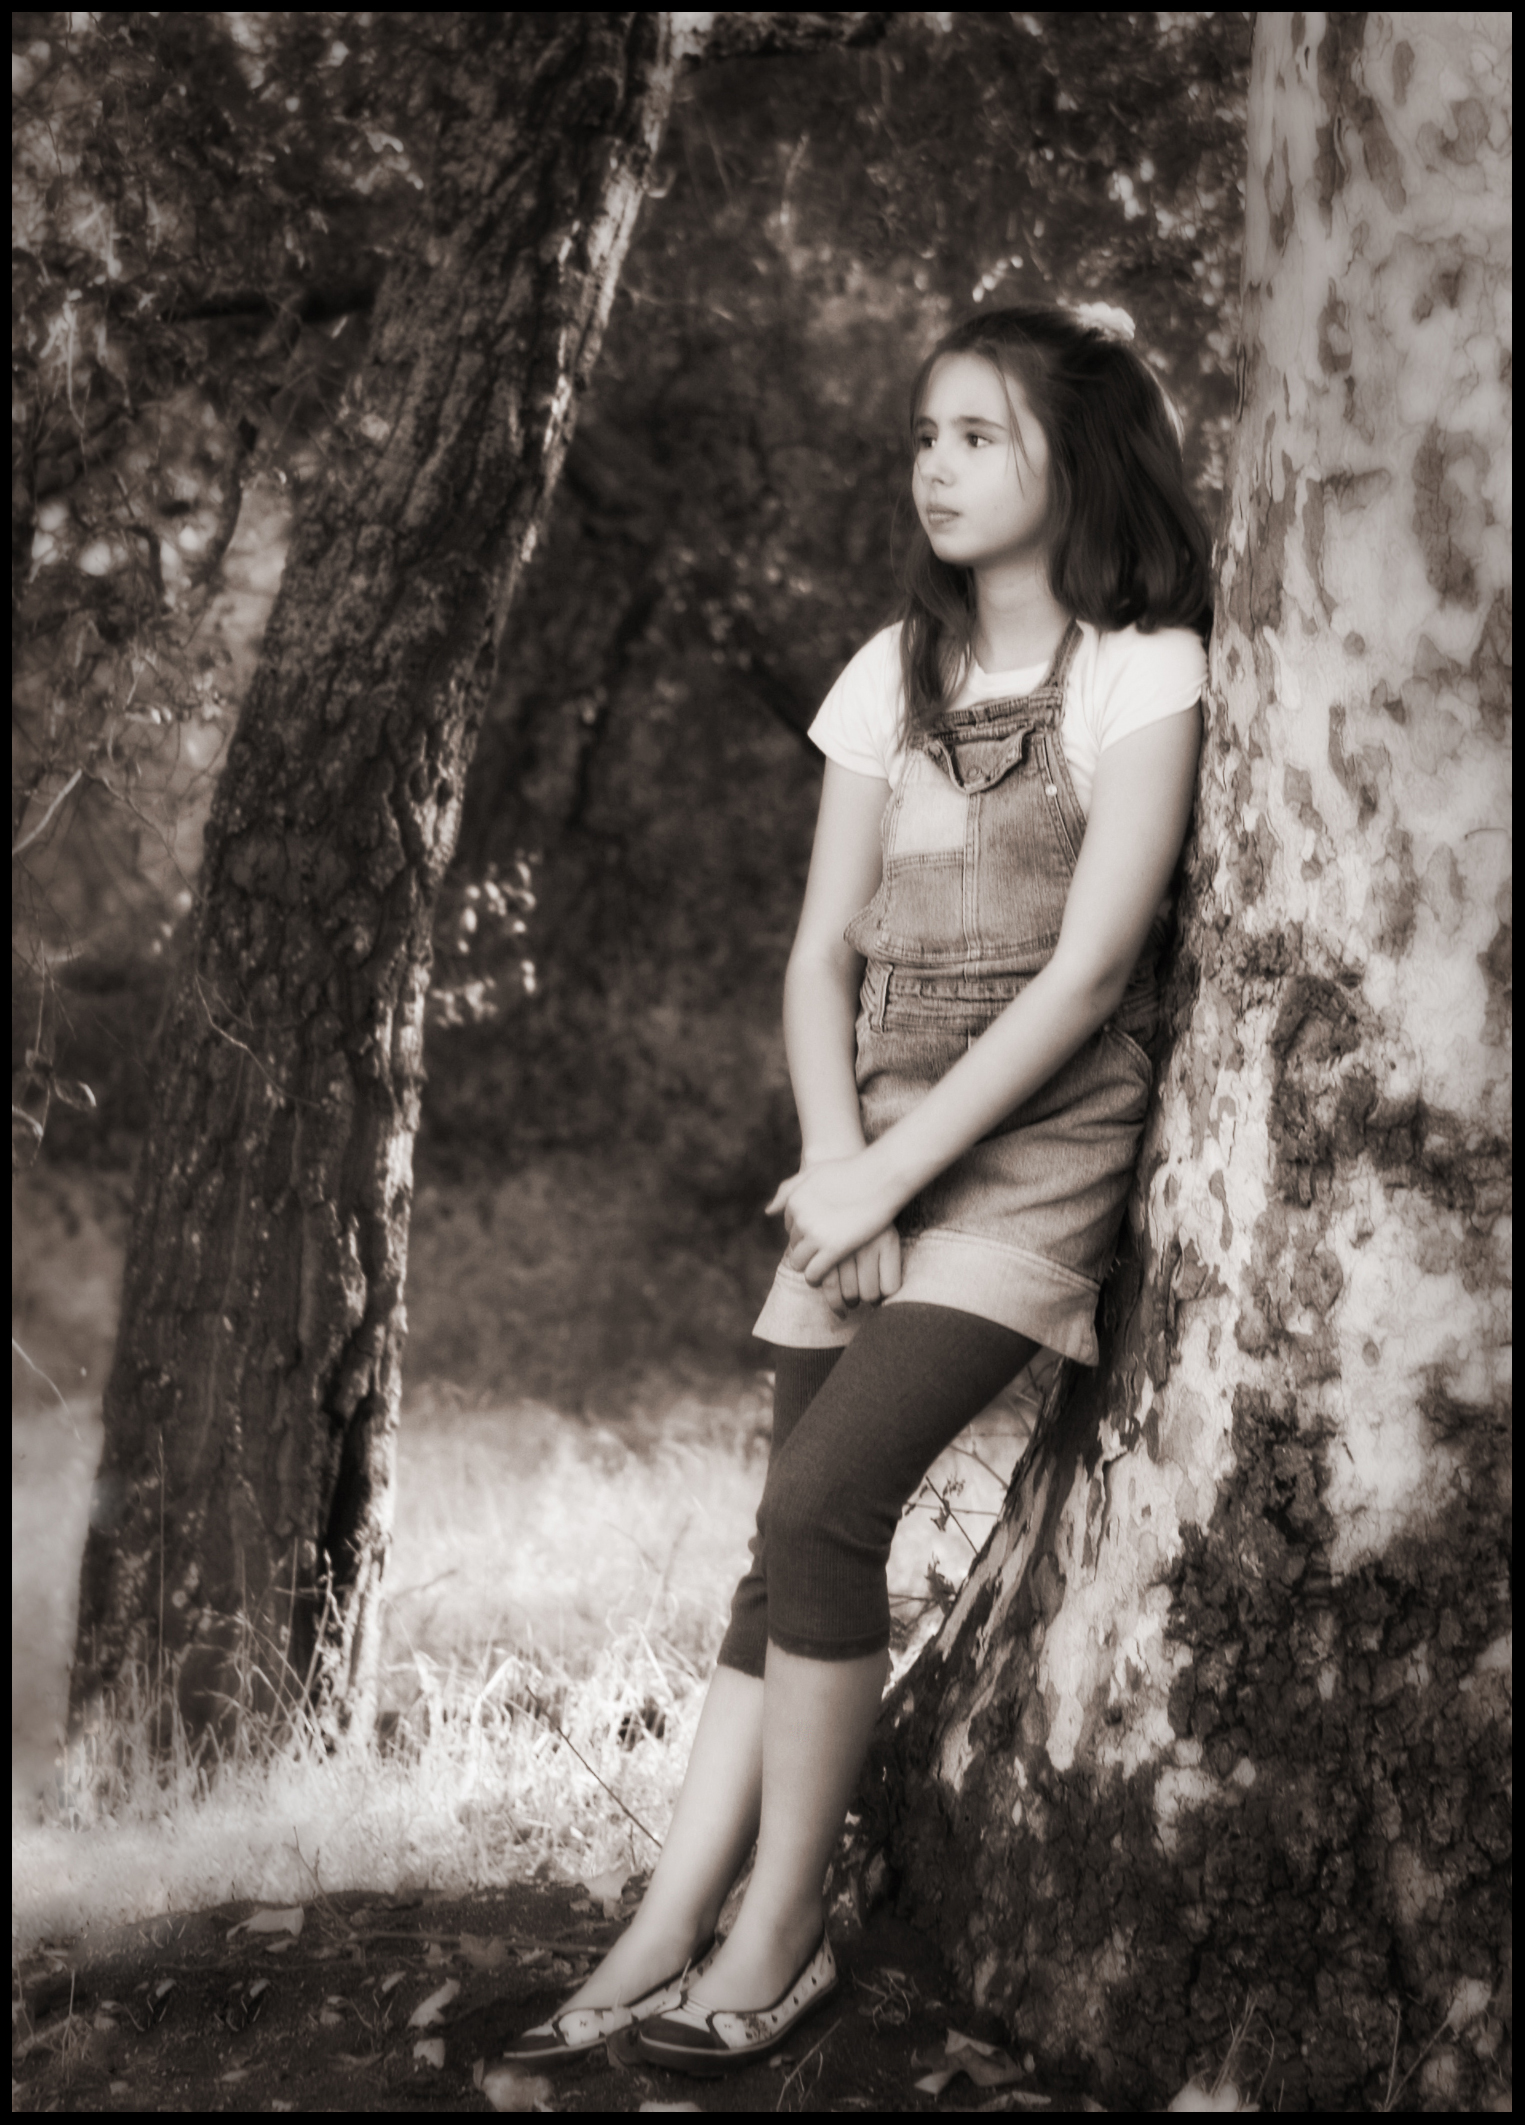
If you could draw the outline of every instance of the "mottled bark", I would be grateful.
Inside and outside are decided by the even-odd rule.
[[[140,1172],[117,1348],[105,1396],[105,1444],[85,1554],[71,1707],[76,1731],[127,1673],[172,1676],[190,1728],[312,1692],[338,1727],[372,1706],[404,1334],[403,1288],[433,908],[454,845],[479,696],[503,615],[545,513],[669,105],[677,60],[667,15],[464,15],[441,17],[435,166],[408,251],[380,293],[371,354],[346,402],[321,485],[304,510],[208,827],[195,944],[161,1044],[157,1096]]]
[[[1435,2035],[1404,2104],[1479,2109],[1509,2070],[1508,706],[1509,702],[1508,16],[1260,15],[1252,78],[1240,420],[1212,659],[1210,721],[1173,1002],[1174,1046],[1145,1148],[1128,1261],[1110,1293],[1107,1365],[1051,1408],[959,1605],[885,1721],[865,1795],[864,1848],[883,1852],[906,1912],[934,1929],[970,1994],[1116,2104],[1151,2105],[1226,2053],[1232,2025],[1255,2008],[1239,2069],[1280,2109],[1375,2107]]]

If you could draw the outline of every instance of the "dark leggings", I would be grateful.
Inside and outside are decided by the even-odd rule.
[[[900,1302],[874,1308],[845,1349],[776,1349],[773,1436],[750,1568],[737,1588],[718,1663],[761,1678],[768,1639],[787,1652],[819,1660],[851,1660],[886,1649],[891,1638],[886,1563],[902,1509],[937,1456],[1028,1362],[1038,1347],[1032,1340],[982,1317],[934,1305]]]

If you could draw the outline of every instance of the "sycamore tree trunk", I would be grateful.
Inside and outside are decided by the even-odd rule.
[[[1416,2063],[1403,2106],[1486,2109],[1508,2073],[1509,1778],[1508,691],[1509,686],[1508,16],[1260,15],[1251,83],[1240,413],[1212,660],[1210,718],[1173,1011],[1174,1039],[1135,1197],[1133,1259],[1111,1291],[1107,1365],[1054,1401],[949,1623],[890,1708],[864,1791],[864,1838],[978,2002],[1116,2104],[1150,2106],[1223,2057],[1248,2013],[1233,2078],[1281,2109],[1377,2107]]]
[[[441,20],[436,161],[406,261],[387,279],[366,364],[348,398],[320,489],[304,510],[207,829],[197,934],[160,1046],[156,1096],[137,1186],[118,1342],[104,1398],[105,1442],[83,1564],[70,1719],[77,1732],[124,1682],[172,1681],[191,1731],[313,1691],[338,1725],[369,1708],[376,1674],[378,1588],[388,1543],[404,1320],[402,1304],[432,913],[456,834],[480,694],[500,617],[544,517],[670,102],[676,64],[669,18],[661,15],[460,15]]]

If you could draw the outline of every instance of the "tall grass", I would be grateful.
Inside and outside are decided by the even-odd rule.
[[[468,1890],[535,1875],[572,1879],[649,1865],[664,1834],[750,1533],[767,1452],[767,1381],[762,1377],[723,1393],[647,1389],[617,1422],[590,1425],[531,1403],[475,1409],[445,1395],[418,1403],[402,1427],[383,1659],[383,1719],[376,1734],[332,1756],[301,1734],[281,1751],[242,1746],[211,1779],[183,1744],[155,1759],[147,1703],[122,1702],[88,1762],[58,1758],[78,1564],[99,1437],[98,1418],[85,1408],[13,1418],[13,1945],[237,1897],[299,1901],[321,1888]],[[1021,1410],[991,1414],[940,1462],[902,1526],[891,1570],[901,1666],[931,1627],[988,1528],[1025,1430]]]

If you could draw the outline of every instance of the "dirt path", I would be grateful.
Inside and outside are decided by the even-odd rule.
[[[494,2107],[599,2112],[689,2108],[708,2111],[1076,2110],[1095,2106],[1034,2084],[1031,2070],[998,2050],[996,2033],[960,2016],[955,2028],[993,2048],[970,2048],[951,2036],[938,1963],[918,1934],[885,1916],[839,1953],[841,1984],[831,2000],[797,2031],[780,2058],[710,2082],[614,2062],[605,2055],[532,2083],[509,2084],[492,2071],[504,2042],[551,2011],[619,1927],[577,1889],[522,1886],[464,1899],[328,1895],[283,1915],[238,1903],[39,1947],[14,1970],[18,2009],[13,2015],[13,2108],[18,2111],[491,2111]],[[962,2069],[935,2095],[915,2083],[950,2066]]]

